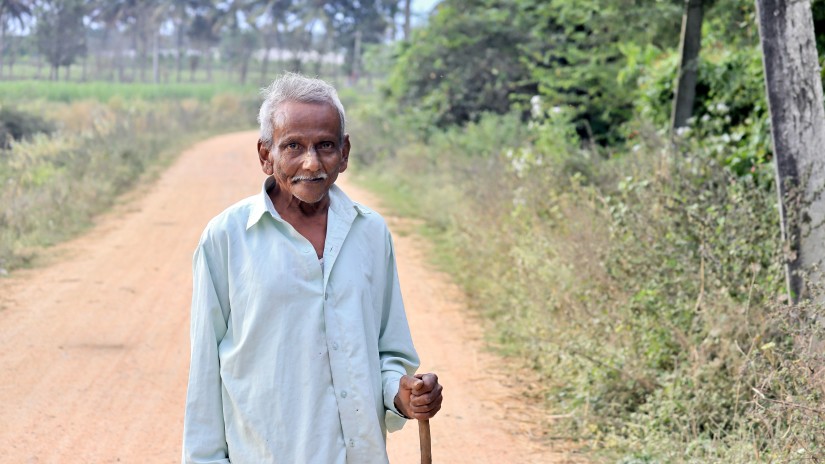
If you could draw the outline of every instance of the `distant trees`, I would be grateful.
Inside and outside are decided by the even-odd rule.
[[[22,26],[25,19],[32,14],[33,0],[0,0],[0,78],[3,74],[4,58],[6,54],[6,43],[7,27],[12,21],[16,21]]]
[[[520,18],[516,7],[486,8],[493,3],[483,0],[445,1],[431,20],[429,28],[418,32],[401,48],[397,64],[390,77],[389,91],[402,107],[414,107],[431,112],[433,122],[441,127],[477,120],[484,111],[504,113],[510,110],[514,97],[520,95],[534,95],[539,89],[532,76],[525,52],[539,51],[531,30],[535,25],[530,18]]]
[[[342,66],[349,72],[361,68],[361,50],[368,44],[386,41],[395,35],[398,12],[409,7],[409,0],[377,0],[369,2],[354,0],[64,0],[0,0],[0,77],[3,71],[3,60],[8,58],[6,36],[10,24],[17,22],[21,26],[14,31],[36,38],[36,62],[45,61],[51,68],[50,78],[57,78],[57,70],[79,62],[84,66],[81,78],[86,78],[89,63],[89,77],[127,81],[160,81],[171,77],[181,82],[185,66],[189,68],[189,80],[194,79],[200,70],[205,69],[206,79],[211,79],[214,58],[232,64],[234,77],[242,82],[247,82],[251,60],[261,59],[260,81],[268,80],[271,50],[289,50],[290,59],[280,55],[281,67],[297,70],[304,69],[307,60],[314,60],[314,67],[304,71],[323,72],[322,59],[331,54],[346,57]]]
[[[86,52],[86,32],[83,19],[87,12],[84,0],[54,0],[49,2],[42,2],[39,6],[36,13],[37,23],[36,34],[38,49],[46,58],[51,68],[50,78],[54,80],[58,79],[58,72],[60,67],[66,67],[67,78],[69,71],[69,66]]]
[[[578,133],[592,143],[608,144],[623,138],[622,125],[630,119],[633,111],[636,69],[628,69],[628,61],[648,47],[670,48],[678,43],[678,27],[683,3],[676,0],[640,0],[626,1],[604,0],[461,0],[443,0],[426,27],[414,33],[411,41],[399,50],[399,59],[390,84],[390,92],[403,107],[412,103],[432,111],[439,124],[446,125],[476,120],[486,111],[502,113],[518,107],[527,115],[526,101],[539,93],[550,106],[568,108],[573,115]]]

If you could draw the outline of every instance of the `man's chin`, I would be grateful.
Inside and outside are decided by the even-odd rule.
[[[318,203],[324,199],[328,195],[328,190],[321,192],[306,192],[294,191],[292,192],[293,196],[303,203],[310,204],[314,204]]]

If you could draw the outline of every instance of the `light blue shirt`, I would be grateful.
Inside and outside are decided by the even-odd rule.
[[[193,292],[191,322],[191,362],[184,424],[183,463],[330,463],[387,463],[386,432],[400,429],[406,421],[393,406],[401,375],[414,373],[419,364],[411,339],[400,292],[391,237],[383,219],[377,213],[350,200],[337,186],[331,186],[323,267],[311,243],[279,216],[266,192],[275,181],[270,176],[259,194],[237,203],[213,219],[202,235],[193,259]]]

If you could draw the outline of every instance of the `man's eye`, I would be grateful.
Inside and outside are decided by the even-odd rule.
[[[334,148],[334,144],[331,142],[321,142],[323,143],[319,144],[319,149],[321,149],[328,150]]]
[[[299,147],[300,146],[296,143],[289,143],[286,147],[291,150],[297,150]]]

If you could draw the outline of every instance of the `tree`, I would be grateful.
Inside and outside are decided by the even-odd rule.
[[[45,56],[51,66],[51,78],[55,80],[58,78],[58,70],[60,66],[69,67],[80,56],[86,53],[86,32],[83,20],[86,11],[85,2],[81,0],[52,0],[43,2],[37,13],[36,37],[39,51]]]
[[[330,20],[330,24],[335,36],[336,42],[345,48],[347,57],[345,70],[351,73],[363,68],[361,61],[361,50],[368,44],[379,43],[383,41],[386,36],[386,32],[393,21],[398,0],[377,0],[369,2],[364,2],[356,0],[333,0],[325,2],[312,1],[322,4]]]
[[[514,94],[535,95],[538,91],[524,56],[524,48],[530,41],[529,31],[523,27],[513,26],[518,14],[513,8],[488,8],[492,2],[484,0],[458,2],[448,1],[442,3],[426,28],[416,30],[411,41],[402,43],[397,63],[390,76],[390,94],[403,107],[412,106],[432,112],[434,124],[443,127],[477,120],[484,112],[507,113],[511,108]]]
[[[685,0],[685,12],[683,18],[681,37],[679,75],[674,100],[671,126],[674,130],[686,126],[689,118],[693,115],[693,110],[696,94],[696,88],[699,60],[699,55],[701,47],[701,37],[703,14],[703,0]]]
[[[16,21],[22,26],[24,23],[24,18],[31,15],[32,11],[32,0],[0,0],[0,76],[2,76],[3,70],[3,58],[5,54],[6,42],[7,26],[9,22]]]
[[[823,93],[810,0],[757,0],[757,5],[771,125],[783,239],[789,246],[790,252],[786,259],[786,279],[789,293],[794,300],[808,296],[802,274],[825,264],[825,194],[825,165],[822,154],[825,144],[825,108],[823,104]]]
[[[259,44],[260,38],[254,23],[250,23],[247,13],[251,10],[252,6],[240,0],[229,1],[222,5],[223,17],[228,34],[224,34],[222,44],[223,50],[227,58],[227,62],[238,65],[240,83],[245,84],[247,79],[248,67],[252,54]],[[240,20],[241,16],[247,19],[245,23]]]
[[[285,21],[289,11],[292,6],[292,0],[253,0],[249,6],[249,24],[257,29],[262,39],[264,52],[262,59],[260,82],[266,82],[269,80],[268,73],[269,59],[271,51],[275,46],[280,46],[281,38],[279,27],[282,21]]]
[[[404,40],[409,40],[411,33],[411,0],[404,0]]]
[[[102,43],[103,47],[108,48],[110,58],[108,60],[112,73],[109,78],[114,79],[114,68],[117,67],[117,80],[122,82],[126,79],[125,72],[125,59],[124,44],[118,28],[128,22],[128,17],[132,15],[132,7],[133,0],[102,0],[95,3],[90,15],[91,19],[95,22],[103,26],[103,39]]]

